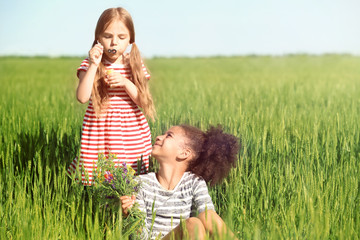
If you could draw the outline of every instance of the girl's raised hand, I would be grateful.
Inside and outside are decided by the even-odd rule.
[[[128,210],[131,209],[131,208],[135,202],[136,198],[135,195],[130,196],[132,197],[128,196],[121,196],[120,198],[121,204],[123,215],[127,216],[128,214]]]
[[[97,67],[100,64],[103,53],[103,47],[98,41],[98,43],[94,45],[94,46],[89,52],[89,58],[90,64],[95,64]]]
[[[113,72],[111,73],[107,73],[105,78],[105,82],[112,88],[119,87],[124,87],[126,83],[127,79],[120,73],[117,73]]]

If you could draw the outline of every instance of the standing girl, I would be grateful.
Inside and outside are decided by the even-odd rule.
[[[218,129],[212,126],[206,133],[194,127],[186,125],[172,127],[163,135],[157,137],[151,154],[159,162],[159,169],[157,173],[150,173],[138,176],[142,184],[137,196],[121,196],[123,214],[128,214],[128,209],[132,207],[135,201],[139,204],[140,209],[146,214],[143,239],[154,239],[160,237],[164,239],[204,239],[207,232],[211,235],[220,233],[220,240],[226,235],[232,239],[237,239],[216,212],[207,188],[206,181],[212,185],[221,182],[223,178],[227,176],[231,168],[236,165],[239,146],[236,136],[224,133],[219,125]]]
[[[149,166],[149,156],[151,152],[151,133],[145,117],[139,107],[141,107],[147,116],[153,119],[155,112],[152,97],[149,91],[148,82],[150,76],[142,61],[140,53],[135,42],[135,34],[133,22],[129,13],[123,8],[111,8],[104,11],[97,22],[93,46],[89,52],[89,57],[82,62],[77,72],[79,82],[76,94],[79,102],[84,103],[90,101],[83,120],[80,157],[74,159],[68,169],[69,174],[74,174],[77,168],[82,169],[81,176],[83,184],[88,185],[94,180],[92,175],[97,162],[99,153],[108,154],[115,154],[117,158],[115,165],[124,162],[137,170],[137,160],[143,158],[141,173],[145,173]],[[131,47],[131,51],[127,54],[127,49]]]

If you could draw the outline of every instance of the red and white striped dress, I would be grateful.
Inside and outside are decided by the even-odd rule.
[[[81,147],[80,158],[76,157],[70,165],[67,172],[74,174],[77,168],[86,170],[81,172],[83,185],[91,185],[93,178],[93,171],[96,167],[99,152],[107,155],[110,153],[117,155],[117,161],[114,165],[119,165],[124,162],[132,167],[137,172],[137,160],[143,157],[143,164],[141,168],[141,173],[147,172],[149,165],[149,157],[152,149],[151,140],[151,135],[147,120],[139,108],[132,100],[123,87],[108,88],[109,96],[109,106],[103,114],[97,119],[91,99],[85,114],[82,128]],[[105,63],[106,70],[111,69],[115,72],[119,72],[126,78],[131,79],[131,70],[129,65]],[[77,71],[88,71],[89,62],[87,58],[81,64]],[[144,73],[147,79],[151,78],[143,64]],[[89,182],[86,179],[88,174]]]

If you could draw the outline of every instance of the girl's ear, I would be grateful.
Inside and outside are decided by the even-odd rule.
[[[183,148],[183,150],[178,154],[177,158],[179,161],[183,161],[189,158],[190,157],[192,152],[191,151],[189,148]]]

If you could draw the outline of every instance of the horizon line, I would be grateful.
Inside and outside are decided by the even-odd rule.
[[[237,54],[227,54],[197,55],[154,55],[150,57],[144,56],[145,59],[173,58],[222,58],[243,57],[252,57],[256,56],[261,57],[273,57],[296,56],[332,56],[330,55],[339,56],[350,56],[359,57],[360,53],[337,52],[315,53],[299,52],[297,53],[283,53],[275,54],[259,53]],[[7,58],[5,57],[14,58],[85,58],[88,56],[83,55],[59,54],[0,54],[0,58]]]

